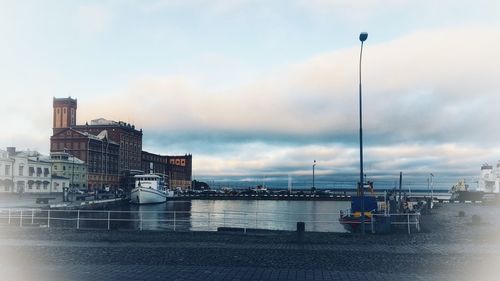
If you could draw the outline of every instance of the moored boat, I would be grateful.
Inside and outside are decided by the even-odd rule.
[[[165,182],[164,176],[157,174],[144,174],[142,175],[135,175],[135,188],[131,192],[131,203],[138,204],[143,204],[162,203],[166,202],[167,198],[173,196],[173,191],[168,191]]]
[[[473,202],[482,201],[492,201],[499,200],[500,194],[496,188],[495,190],[496,180],[490,180],[490,173],[484,171],[491,170],[491,166],[487,165],[483,165],[481,169],[482,172],[478,182],[478,188],[472,190],[467,183],[466,185],[465,179],[461,179],[449,190],[452,194],[450,198],[451,201],[457,201],[462,203],[469,201]]]
[[[363,196],[359,196],[359,190],[358,192],[358,196],[353,196],[351,199],[351,207],[349,211],[345,213],[341,211],[340,213],[339,222],[347,231],[352,232],[356,232],[360,231],[363,221],[365,225],[371,225],[373,216],[378,210],[378,206],[376,198],[373,193],[373,186],[371,182],[364,188],[371,191],[370,193]],[[365,227],[365,231],[369,229],[368,227]]]

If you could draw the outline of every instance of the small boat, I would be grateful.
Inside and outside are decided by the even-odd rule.
[[[166,202],[168,197],[173,197],[173,191],[168,191],[165,181],[165,177],[160,174],[144,174],[142,175],[135,175],[135,188],[131,192],[131,203],[138,204],[143,204],[162,203]]]
[[[452,194],[450,198],[451,201],[457,201],[462,203],[469,201],[473,202],[478,201],[485,201],[485,202],[498,200],[500,194],[497,192],[491,192],[492,189],[485,189],[490,192],[485,191],[484,184],[488,181],[483,178],[480,178],[479,185],[482,186],[478,189],[470,189],[469,185],[465,183],[465,179],[461,179],[449,190]],[[482,171],[484,167],[483,164]]]
[[[357,232],[361,231],[361,225],[364,217],[365,231],[368,231],[369,227],[372,222],[373,216],[378,210],[378,206],[376,198],[373,192],[373,183],[369,182],[365,187],[365,191],[371,191],[370,193],[366,192],[365,196],[360,196],[360,192],[358,187],[358,196],[353,196],[351,199],[351,206],[350,211],[345,213],[341,211],[340,214],[339,221],[347,231],[352,232]]]
[[[465,179],[461,179],[449,190],[452,194],[450,200],[453,201],[463,202],[470,201],[483,201],[487,202],[492,201],[500,201],[500,161],[495,165],[497,166],[490,165],[486,163],[481,166],[480,172],[477,183],[477,187],[471,187],[465,183]]]

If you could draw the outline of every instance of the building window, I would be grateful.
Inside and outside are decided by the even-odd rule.
[[[23,176],[24,172],[23,174],[24,170],[24,166],[20,165],[19,168],[19,176]]]
[[[37,175],[38,177],[41,176],[42,172],[42,168],[41,167],[37,167]]]
[[[39,190],[40,188],[41,183],[42,182],[38,181],[36,183],[36,189]]]
[[[48,168],[44,168],[44,177],[47,177],[49,174],[49,169]]]
[[[4,172],[5,176],[10,176],[10,165],[5,165],[5,174]]]
[[[34,176],[35,172],[35,171],[34,167],[29,167],[29,176],[32,177]]]

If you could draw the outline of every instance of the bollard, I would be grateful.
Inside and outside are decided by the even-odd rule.
[[[305,232],[305,223],[303,222],[297,222],[297,224],[296,229],[297,233],[301,233]]]
[[[34,211],[32,208],[31,213],[31,223],[33,226],[34,222]]]
[[[23,212],[23,210],[21,210],[20,217],[20,227],[22,227]]]
[[[305,222],[297,222],[296,230],[297,236],[297,241],[298,243],[302,243],[304,238],[305,226]]]
[[[481,217],[478,215],[473,215],[472,218],[472,223],[473,225],[477,225],[481,224]]]
[[[81,228],[80,227],[80,210],[78,210],[77,213],[77,229]]]

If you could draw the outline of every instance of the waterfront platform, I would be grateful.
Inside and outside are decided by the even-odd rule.
[[[496,264],[500,257],[500,223],[497,219],[500,214],[500,205],[456,204],[438,204],[431,215],[426,216],[426,229],[421,233],[410,235],[402,234],[358,236],[350,234],[306,232],[301,240],[294,232],[274,232],[254,234],[233,234],[210,232],[113,231],[85,231],[5,226],[0,226],[0,277],[4,280],[223,280],[477,280],[497,280],[500,270]]]
[[[128,203],[128,200],[121,198],[117,198],[112,195],[102,195],[97,198],[93,196],[86,196],[83,198],[77,198],[77,195],[70,195],[70,201],[64,202],[61,194],[15,194],[0,194],[0,208],[39,209],[47,209],[51,208],[60,209],[82,209],[105,208],[109,205]]]

